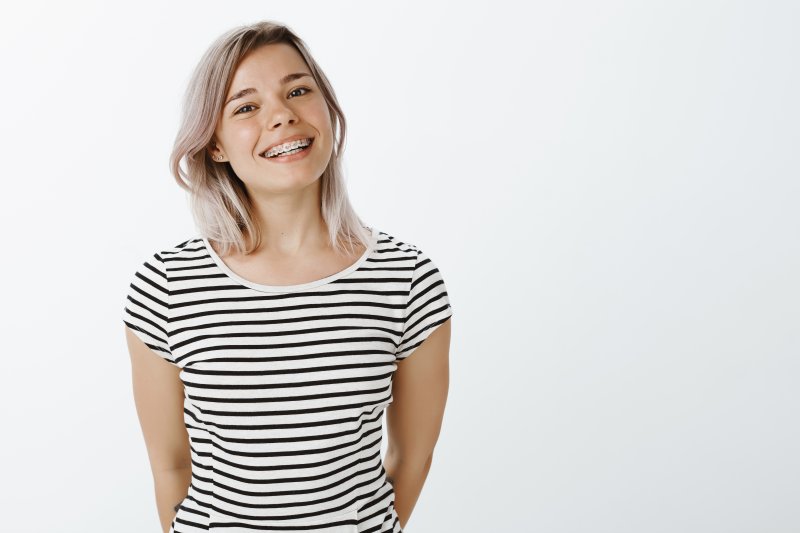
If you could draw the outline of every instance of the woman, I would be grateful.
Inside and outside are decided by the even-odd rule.
[[[182,124],[170,162],[176,181],[189,192],[199,235],[148,256],[134,275],[123,314],[132,364],[134,395],[154,478],[159,514],[164,531],[185,533],[203,531],[236,533],[256,531],[399,532],[408,521],[428,472],[441,424],[447,394],[451,307],[440,271],[418,247],[361,222],[348,201],[340,166],[346,124],[331,85],[302,40],[284,25],[264,22],[230,30],[212,45],[197,67],[187,91]],[[383,409],[387,411],[388,440],[385,461],[380,456]]]

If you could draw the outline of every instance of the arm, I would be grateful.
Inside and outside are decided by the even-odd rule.
[[[451,318],[437,327],[415,351],[413,355],[399,362],[393,378],[393,400],[387,408],[388,445],[384,465],[395,492],[395,507],[402,529],[410,517],[430,468],[434,449],[440,432],[449,386],[449,349],[451,329]]]
[[[184,397],[183,384],[178,376],[180,369],[157,355],[126,326],[126,338],[131,358],[133,391],[135,403],[149,458],[155,488],[158,514],[164,533],[168,532],[176,512],[175,508],[187,494],[191,476],[189,441],[183,419],[183,405]]]

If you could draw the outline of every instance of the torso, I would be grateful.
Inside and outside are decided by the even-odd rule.
[[[178,367],[185,390],[183,413],[192,453],[192,471],[188,494],[180,503],[170,527],[170,533],[249,532],[258,530],[403,533],[394,505],[395,493],[381,460],[383,414],[393,400],[393,377],[398,364],[451,314],[444,283],[431,260],[420,261],[422,252],[415,246],[373,228],[373,252],[338,257],[333,251],[303,254],[302,261],[277,260],[272,256],[225,257],[246,282],[231,276],[205,238],[197,236],[153,255],[133,279],[125,308],[125,321],[168,362]]]

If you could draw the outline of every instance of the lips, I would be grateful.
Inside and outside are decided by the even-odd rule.
[[[310,135],[304,135],[300,134],[287,137],[274,143],[263,149],[259,154],[261,157],[265,157],[265,153],[274,147],[281,145],[285,143],[297,140],[306,139],[310,139],[313,145],[314,137]]]

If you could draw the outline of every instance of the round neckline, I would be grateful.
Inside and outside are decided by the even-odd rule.
[[[375,248],[377,243],[377,239],[379,232],[375,226],[371,230],[371,237],[367,247],[363,254],[352,264],[346,268],[338,272],[324,278],[300,284],[288,285],[268,285],[257,283],[242,277],[229,268],[227,264],[221,259],[210,244],[206,237],[201,237],[207,251],[214,262],[227,276],[242,285],[259,291],[275,293],[294,292],[303,290],[328,284],[355,271],[364,263]]]

